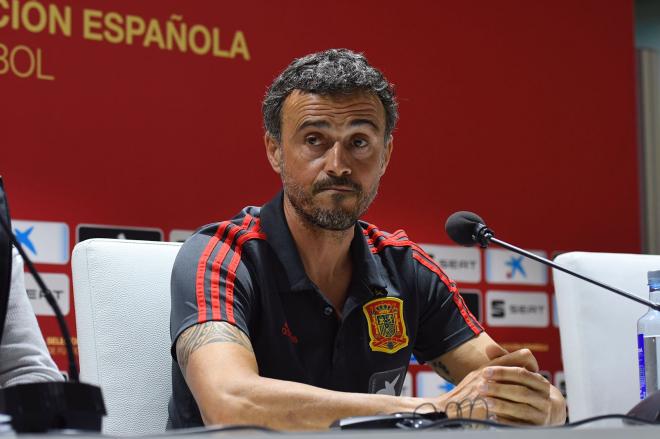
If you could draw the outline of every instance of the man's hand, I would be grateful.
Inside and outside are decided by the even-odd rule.
[[[461,417],[479,419],[489,419],[506,424],[537,425],[560,424],[565,422],[566,410],[564,398],[547,380],[538,373],[538,365],[530,350],[524,349],[509,353],[494,343],[486,348],[486,354],[490,361],[481,367],[471,372],[450,392],[442,397],[442,406],[450,417]]]

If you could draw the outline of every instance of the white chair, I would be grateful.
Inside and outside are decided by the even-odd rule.
[[[170,302],[170,276],[173,263],[181,244],[175,243],[102,239],[90,239],[75,245],[72,258],[73,281],[81,380],[99,385],[103,393],[108,414],[104,420],[103,433],[117,435],[140,434],[157,434],[165,431],[167,416],[167,405],[171,390],[171,366],[169,324]]]
[[[627,413],[639,400],[639,382],[637,356],[636,322],[649,308],[554,269],[553,271],[569,414],[572,421],[599,415],[615,413]],[[554,262],[579,273],[648,300],[647,271],[660,270],[660,256],[650,255],[571,252],[558,256]]]

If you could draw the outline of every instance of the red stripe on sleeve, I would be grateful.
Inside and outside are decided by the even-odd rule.
[[[198,322],[206,321],[206,303],[204,287],[204,280],[206,268],[210,255],[224,233],[225,230],[229,223],[227,220],[226,222],[220,223],[216,232],[207,244],[199,260],[196,275],[196,295],[198,311]]]
[[[377,246],[377,248],[379,251],[383,248],[387,246],[400,247],[412,247],[415,245],[412,241],[408,240],[396,241],[391,241],[387,239],[380,241]]]
[[[234,288],[236,275],[236,271],[240,262],[243,243],[250,239],[266,239],[265,234],[260,233],[260,220],[257,218],[253,227],[246,233],[240,236],[237,241],[233,256],[231,260],[227,271],[225,300],[226,316],[228,322],[234,324],[235,322],[233,307]]]
[[[376,245],[379,250],[384,246],[389,245],[403,246],[408,245],[413,243],[408,240],[405,231],[401,229],[397,230],[393,233],[389,235],[382,231],[381,231],[375,226],[369,223],[367,227],[363,232],[369,239],[372,243],[380,239],[380,242]]]
[[[376,226],[372,224],[368,224],[366,229],[363,230],[363,233],[366,235],[370,235],[373,230],[375,229],[377,230]]]
[[[250,222],[252,218],[250,215],[246,215],[240,227],[233,227],[229,232],[227,238],[223,241],[222,246],[215,258],[212,266],[211,285],[211,298],[212,320],[221,320],[220,299],[219,284],[221,267],[233,243],[235,237],[238,232],[246,227]]]
[[[413,251],[413,258],[420,262],[423,265],[436,274],[447,287],[452,294],[452,298],[465,322],[476,335],[482,332],[483,328],[479,325],[474,317],[470,312],[459,293],[454,283],[449,280],[449,279],[439,267],[432,263],[417,252]]]

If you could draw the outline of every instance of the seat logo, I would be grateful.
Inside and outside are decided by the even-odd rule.
[[[392,354],[407,346],[409,341],[406,331],[405,322],[403,318],[403,302],[400,298],[387,297],[375,299],[363,305],[363,311],[367,320],[367,323],[370,339],[369,345],[372,351],[384,352]]]

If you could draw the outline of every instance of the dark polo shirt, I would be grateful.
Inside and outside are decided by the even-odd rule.
[[[307,276],[284,216],[282,192],[263,207],[247,207],[231,220],[201,227],[182,247],[175,261],[171,282],[171,329],[173,365],[173,393],[169,407],[171,427],[178,428],[203,425],[199,410],[176,362],[175,344],[179,335],[190,326],[209,321],[225,321],[236,326],[250,337],[261,376],[304,383],[328,389],[350,392],[400,394],[408,364],[412,353],[422,362],[432,360],[458,346],[481,332],[482,328],[466,307],[454,284],[430,257],[406,236],[405,232],[386,233],[361,220],[355,225],[355,236],[350,247],[353,271],[341,317],[319,289]],[[207,372],[231,375],[231,370],[217,371]]]

